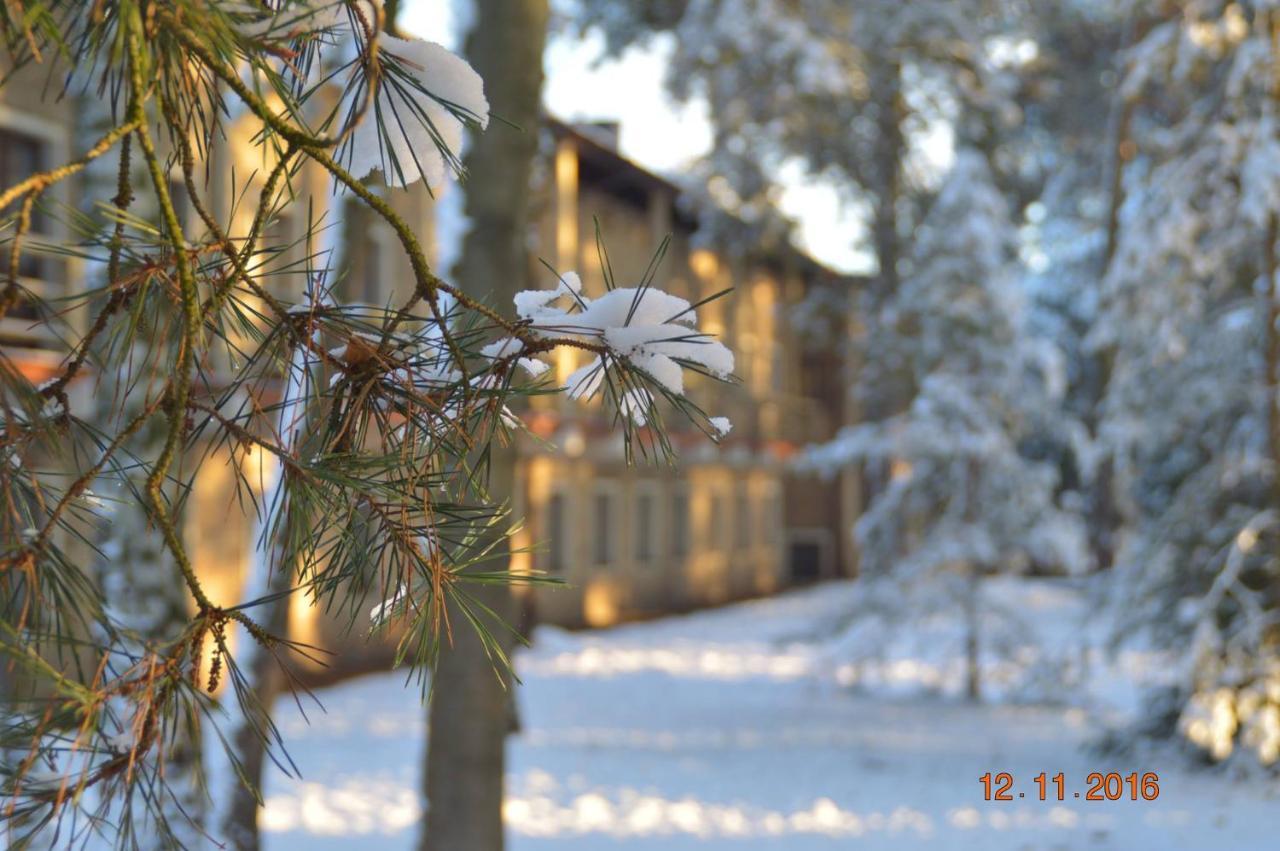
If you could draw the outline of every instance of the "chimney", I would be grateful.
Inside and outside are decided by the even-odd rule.
[[[573,125],[576,130],[596,143],[613,151],[618,152],[620,132],[620,122],[616,120],[601,120],[597,121],[580,122]]]

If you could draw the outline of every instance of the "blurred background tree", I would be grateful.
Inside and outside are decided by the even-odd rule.
[[[495,112],[512,125],[508,132],[472,134],[463,162],[467,174],[462,205],[467,227],[452,277],[460,288],[476,297],[507,305],[528,285],[527,241],[530,179],[537,146],[543,76],[542,59],[549,15],[547,0],[466,0],[471,9],[454,9],[468,25],[460,40],[466,60],[489,82],[487,94]],[[516,643],[511,633],[495,635],[499,648],[488,648],[475,632],[460,631],[443,651],[433,677],[437,686],[430,701],[424,785],[426,811],[421,847],[425,851],[488,851],[505,847],[502,808],[505,775],[505,739],[517,722],[515,687],[510,671],[493,671],[492,654],[512,652]],[[487,461],[488,494],[498,503],[509,505],[516,499],[516,449],[510,442],[492,445]],[[477,589],[474,600],[513,626],[518,621],[510,588],[497,584]],[[495,556],[510,557],[506,537],[493,541]],[[454,611],[450,620],[461,624],[460,612]]]

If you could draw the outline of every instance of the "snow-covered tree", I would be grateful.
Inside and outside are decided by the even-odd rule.
[[[1116,251],[1104,282],[1101,316],[1088,341],[1112,361],[1100,432],[1114,466],[1126,524],[1116,594],[1119,635],[1140,636],[1171,654],[1182,677],[1147,727],[1167,735],[1179,727],[1217,759],[1245,743],[1268,763],[1280,755],[1280,703],[1276,696],[1278,587],[1277,460],[1280,456],[1276,387],[1280,354],[1276,323],[1276,218],[1280,203],[1280,137],[1277,132],[1279,10],[1270,1],[1168,3],[1165,16],[1130,49],[1122,93],[1132,102],[1136,155],[1126,172]]]
[[[1072,429],[1051,429],[1038,438],[1040,454],[1057,459],[1066,486],[1078,491],[1083,501],[1094,562],[1102,570],[1113,562],[1115,515],[1110,461],[1094,451],[1108,369],[1107,355],[1084,342],[1098,315],[1100,281],[1114,247],[1115,221],[1122,195],[1119,179],[1130,147],[1132,105],[1117,93],[1124,52],[1156,10],[1144,4],[1074,1],[1034,4],[1035,14],[1022,16],[1017,44],[1026,45],[1016,69],[1018,102],[1025,120],[1019,127],[1002,134],[997,148],[1004,172],[1018,175],[1025,210],[1020,249],[1024,259],[1029,325],[1034,334],[1050,341],[1063,353],[1067,383],[1064,403]]]
[[[458,287],[432,270],[414,229],[365,178],[378,171],[388,193],[421,180],[434,187],[458,172],[462,131],[487,125],[489,108],[482,81],[469,64],[436,45],[387,33],[378,0],[284,0],[272,3],[128,0],[98,4],[21,0],[0,7],[0,37],[7,54],[6,86],[44,63],[75,93],[93,92],[109,118],[80,155],[0,188],[4,256],[12,258],[0,289],[0,318],[19,303],[68,349],[54,376],[37,385],[0,353],[0,650],[17,673],[6,679],[0,770],[9,839],[79,844],[99,837],[120,847],[178,845],[166,761],[189,733],[220,743],[240,790],[213,790],[216,804],[256,799],[264,751],[286,765],[269,713],[285,666],[305,649],[289,639],[284,615],[291,601],[360,612],[373,575],[385,601],[372,612],[373,625],[399,631],[405,660],[431,666],[449,637],[473,636],[486,649],[484,678],[506,662],[483,592],[512,580],[504,554],[511,518],[482,475],[493,451],[520,424],[507,405],[534,389],[604,396],[626,438],[661,441],[658,405],[670,401],[714,439],[725,427],[684,401],[682,369],[728,378],[733,355],[698,329],[694,307],[641,281],[589,302],[569,275],[495,304],[480,300],[480,271]],[[328,298],[336,252],[326,245],[341,225],[308,218],[293,276],[265,274],[259,260],[286,252],[272,225],[279,215],[319,194],[351,198],[396,235],[410,271],[400,304],[345,306]],[[241,504],[256,509],[260,523],[247,597],[237,602],[215,599],[204,585],[183,535],[194,477],[208,463],[228,463]],[[26,288],[16,270],[26,256],[40,251],[79,256],[103,275],[55,304]],[[262,171],[231,186],[234,212],[220,205],[216,155],[231,121],[246,125]],[[49,188],[111,158],[118,182],[112,199],[89,197],[85,214],[41,204]],[[565,346],[596,355],[594,367],[569,389],[546,386],[544,357]],[[60,244],[35,243],[30,230],[36,212],[63,216],[72,235]],[[256,847],[256,831],[233,813],[227,838],[238,848]],[[138,586],[94,580],[128,558]],[[277,481],[262,495],[256,473],[267,457],[280,469]],[[153,584],[165,586],[165,601],[130,599]],[[190,831],[218,830],[188,810]],[[97,395],[91,412],[72,401]]]
[[[978,697],[982,577],[1032,567],[1078,571],[1088,566],[1080,520],[1057,505],[1058,477],[1055,466],[1028,456],[1024,446],[1058,402],[1062,387],[1058,354],[1027,336],[1021,293],[1012,274],[1013,231],[1005,199],[994,185],[984,156],[962,150],[917,235],[910,276],[888,302],[865,347],[873,356],[864,380],[907,387],[907,395],[893,415],[846,429],[831,443],[812,451],[810,461],[822,466],[872,460],[888,466],[888,484],[873,498],[856,530],[868,603],[866,614],[888,613],[888,619],[908,627],[942,608],[961,607],[966,621],[967,691]]]
[[[852,4],[843,0],[681,0],[638,4],[621,0],[577,4],[576,19],[581,27],[599,27],[611,52],[666,32],[672,36],[668,86],[678,98],[705,97],[715,131],[714,144],[703,172],[719,201],[747,220],[760,220],[775,203],[780,166],[791,161],[843,188],[849,198],[869,208],[868,244],[879,266],[877,290],[886,294],[895,288],[906,257],[906,239],[933,187],[924,140],[945,120],[953,122],[961,139],[984,142],[1007,118],[1007,80],[991,63],[987,37],[1004,27],[1014,5],[997,0],[866,0]]]

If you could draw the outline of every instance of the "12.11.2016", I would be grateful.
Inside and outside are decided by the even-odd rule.
[[[1155,800],[1160,792],[1158,775],[1154,772],[1122,774],[1118,772],[1092,772],[1085,777],[1085,791],[1068,792],[1066,776],[1061,771],[1049,777],[1045,771],[1033,776],[1034,790],[1030,795],[1025,791],[1015,791],[1015,778],[1010,772],[995,773],[987,772],[978,778],[983,790],[984,801],[1008,801],[1030,798],[1042,801],[1052,800],[1063,801],[1069,797],[1090,801]]]

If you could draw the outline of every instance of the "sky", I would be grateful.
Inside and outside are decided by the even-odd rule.
[[[546,79],[544,99],[550,112],[568,121],[611,120],[620,122],[619,152],[652,171],[677,173],[708,150],[713,139],[706,102],[696,99],[686,105],[673,102],[662,84],[672,42],[660,39],[643,48],[631,48],[619,58],[600,61],[604,40],[594,33],[584,38],[557,34],[549,41],[545,61]],[[778,178],[783,188],[781,208],[798,222],[796,244],[828,266],[845,272],[864,273],[874,268],[868,254],[857,246],[864,225],[852,211],[844,208],[835,187],[807,177],[800,167],[787,167]],[[456,49],[455,16],[450,0],[406,0],[400,26],[411,33]]]

